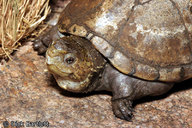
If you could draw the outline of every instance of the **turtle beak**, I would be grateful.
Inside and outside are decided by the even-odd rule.
[[[69,75],[69,74],[64,72],[60,72],[60,71],[55,65],[51,64],[49,64],[51,65],[47,64],[47,67],[50,73],[51,72],[53,74],[57,74],[62,77],[65,78],[63,77],[68,77]]]
[[[87,80],[86,80],[79,82],[75,82],[70,80],[64,79],[64,78],[57,75],[54,75],[55,78],[59,86],[64,89],[71,92],[84,92],[84,91],[87,86],[85,85],[89,85],[87,83]]]

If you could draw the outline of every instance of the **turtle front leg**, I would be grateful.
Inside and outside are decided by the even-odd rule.
[[[56,39],[60,38],[59,34],[58,33],[57,26],[49,26],[51,27],[44,31],[43,34],[38,37],[32,42],[34,42],[33,44],[34,50],[38,51],[38,54],[44,54],[47,50],[48,46],[51,44],[54,39]]]
[[[133,100],[141,98],[145,96],[153,96],[160,95],[164,93],[165,93],[172,88],[173,84],[171,83],[166,83],[156,82],[146,81],[139,79],[131,77],[120,72],[115,69],[109,65],[107,65],[105,70],[101,79],[102,87],[103,89],[108,90],[112,91],[113,95],[112,100],[112,108],[115,115],[120,118],[129,121],[131,121],[131,119],[133,115],[133,109],[132,104]]]

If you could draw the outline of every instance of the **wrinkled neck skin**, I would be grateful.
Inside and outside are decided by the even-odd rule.
[[[160,95],[165,93],[172,88],[173,84],[174,83],[166,83],[154,81],[148,81],[132,77],[127,75],[120,72],[115,68],[109,64],[106,64],[105,68],[102,74],[102,78],[101,76],[96,83],[97,83],[97,88],[94,90],[98,91],[103,90],[111,91],[113,95],[112,101],[113,100],[125,98],[132,100],[138,99],[145,96],[155,96]]]
[[[105,86],[104,87],[102,83],[101,85],[101,80],[100,80],[103,74],[104,70],[104,68],[99,71],[94,73],[93,74],[92,78],[90,78],[90,81],[88,85],[88,86],[81,91],[83,93],[87,93],[92,91],[96,91],[107,90]]]

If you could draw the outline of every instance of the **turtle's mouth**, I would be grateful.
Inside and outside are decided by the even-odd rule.
[[[55,65],[51,64],[52,65],[47,64],[47,67],[50,73],[51,71],[52,74],[56,74],[62,77],[68,77],[70,74],[63,72],[62,72],[59,70],[58,69]]]
[[[58,71],[56,66],[52,64],[53,65],[48,65],[47,63],[47,67],[49,71],[50,72],[51,72],[56,80],[58,85],[62,88],[68,91],[73,92],[79,92],[83,93],[91,91],[95,89],[97,85],[95,81],[96,81],[98,74],[96,72],[91,74],[92,75],[88,75],[88,77],[84,80],[80,81],[76,81],[72,79],[70,79],[70,75],[72,74],[61,72],[59,69]]]
[[[90,81],[87,79],[83,81],[79,82],[77,82],[65,79],[64,78],[57,75],[54,75],[55,78],[59,86],[64,89],[68,91],[75,92],[82,92],[86,91],[86,89],[88,85],[87,83]]]
[[[84,92],[84,91],[87,87],[89,82],[89,78],[86,78],[86,79],[82,81],[78,81],[72,80],[74,79],[70,77],[74,75],[72,74],[63,72],[59,70],[58,69],[56,65],[52,64],[51,65],[47,64],[47,69],[48,67],[49,72],[51,72],[55,78],[59,86],[64,89],[68,91],[75,92]]]

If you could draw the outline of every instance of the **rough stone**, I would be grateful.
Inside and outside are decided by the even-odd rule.
[[[25,46],[21,47],[12,57],[13,61],[3,62],[0,66],[0,128],[3,127],[3,122],[6,121],[10,122],[13,121],[23,121],[26,128],[26,121],[36,122],[37,121],[48,121],[50,126],[50,127],[67,128],[84,128],[88,127],[97,128],[146,128],[153,127],[172,128],[170,127],[179,128],[188,128],[192,127],[192,90],[191,86],[192,80],[188,80],[184,82],[176,84],[173,89],[165,95],[157,97],[147,97],[137,101],[135,104],[135,115],[131,123],[117,118],[113,115],[111,107],[111,94],[107,92],[95,92],[87,94],[76,94],[64,91],[63,89],[59,88],[51,75],[46,68],[44,56],[38,56],[36,52],[32,48],[32,43],[28,42]]]

